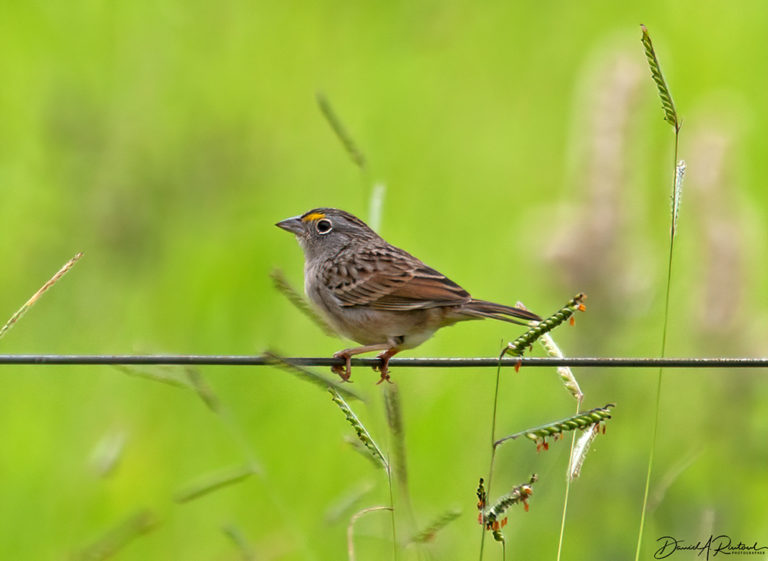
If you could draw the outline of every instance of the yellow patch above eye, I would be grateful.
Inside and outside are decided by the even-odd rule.
[[[325,218],[326,215],[323,213],[311,213],[301,218],[302,222],[307,222],[319,220]]]

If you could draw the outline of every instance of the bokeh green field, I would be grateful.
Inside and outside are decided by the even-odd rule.
[[[568,355],[653,356],[659,355],[669,226],[672,130],[664,121],[640,42],[640,22],[648,25],[684,124],[679,152],[688,165],[675,259],[668,350],[670,356],[765,356],[768,318],[766,254],[768,77],[764,70],[768,12],[764,2],[524,3],[397,2],[393,3],[107,2],[6,2],[0,20],[0,325],[76,251],[86,255],[0,342],[1,353],[259,353],[268,348],[293,356],[328,356],[346,343],[325,336],[272,287],[269,272],[278,267],[299,287],[303,260],[295,241],[273,223],[317,206],[339,206],[366,219],[373,181],[386,183],[380,232],[469,289],[477,297],[553,312],[578,290],[589,294],[588,311],[554,336]],[[208,367],[201,372],[227,413],[215,416],[193,392],[103,367],[18,367],[0,366],[0,559],[75,559],[136,512],[150,511],[157,526],[115,553],[115,560],[242,558],[222,527],[238,528],[258,559],[345,559],[347,522],[354,511],[389,502],[386,479],[343,441],[352,432],[326,393],[276,368]],[[768,378],[760,371],[670,370],[665,373],[651,501],[642,559],[651,559],[656,538],[667,534],[695,542],[713,533],[768,546]],[[488,468],[493,370],[394,369],[403,405],[413,518],[397,513],[402,539],[452,507],[463,511],[426,549],[401,551],[401,558],[476,559],[480,538],[474,492]],[[587,407],[618,403],[605,437],[599,437],[572,492],[563,550],[565,559],[629,559],[634,552],[654,410],[657,372],[652,370],[577,370]],[[505,533],[514,558],[555,558],[569,444],[561,441],[538,455],[530,442],[515,442],[499,449],[492,495],[539,473],[529,513],[513,509]],[[526,369],[503,373],[498,428],[502,435],[568,415],[575,405],[552,370]],[[443,331],[408,356],[494,356],[520,329],[489,321],[462,324]],[[368,403],[353,406],[383,447],[389,447],[377,374],[358,368],[352,376]],[[374,512],[357,523],[357,559],[391,558],[389,515]],[[247,462],[256,460],[261,474],[184,504],[173,496],[198,480]],[[325,92],[369,162],[367,175],[354,166],[317,108],[317,91]],[[117,447],[117,464],[105,475],[96,465],[110,444]],[[370,490],[332,521],[327,515],[362,488]],[[485,556],[499,559],[494,542]]]

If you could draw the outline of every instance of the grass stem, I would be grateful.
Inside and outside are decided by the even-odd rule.
[[[565,526],[567,515],[569,497],[571,480],[570,474],[571,472],[571,462],[573,462],[574,452],[574,448],[576,437],[576,433],[574,430],[572,437],[571,447],[569,456],[570,458],[568,469],[568,473],[566,477],[566,486],[563,504],[560,529],[558,541],[557,558],[556,556],[557,561],[560,561],[561,557],[564,537]],[[582,398],[579,398],[577,403],[576,414],[578,414],[582,402]]]
[[[490,496],[491,490],[492,479],[496,450],[496,430],[497,414],[499,391],[500,382],[501,360],[508,350],[505,346],[499,356],[499,362],[497,367],[496,374],[492,414],[491,437],[491,453],[487,481],[487,496]],[[485,536],[486,532],[485,527],[484,520],[481,519],[481,540],[479,558],[480,561],[483,559]],[[484,513],[484,506],[480,514]],[[505,550],[502,555],[505,557]]]
[[[654,81],[656,82],[666,119],[674,128],[673,173],[673,206],[671,215],[670,238],[667,266],[664,313],[660,354],[661,359],[665,357],[667,339],[674,247],[680,198],[679,188],[681,187],[682,171],[678,171],[678,158],[679,134],[682,124],[673,102],[650,39],[647,29],[642,25],[642,40],[649,63]],[[663,375],[663,367],[659,367],[657,376],[655,409],[650,450],[635,554],[635,561],[639,560],[646,517],[649,491],[655,452],[660,414],[660,405]]]

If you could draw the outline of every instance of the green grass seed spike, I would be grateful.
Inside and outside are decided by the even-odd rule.
[[[338,391],[334,388],[329,387],[328,390],[331,395],[333,402],[337,405],[344,415],[347,421],[353,428],[358,438],[370,454],[385,470],[389,470],[389,465],[383,453],[370,434],[351,408]]]
[[[482,511],[482,521],[486,530],[491,531],[495,540],[500,542],[504,542],[504,536],[501,530],[505,524],[506,520],[504,517],[505,512],[512,506],[516,504],[523,503],[527,512],[528,506],[527,502],[533,491],[532,487],[539,477],[535,474],[532,474],[528,482],[513,487],[511,491],[501,497],[491,506]]]
[[[611,419],[611,409],[616,405],[610,402],[603,407],[598,407],[584,412],[580,412],[572,416],[536,427],[524,430],[502,438],[494,442],[494,446],[498,446],[504,442],[509,440],[513,440],[523,436],[537,442],[549,436],[559,435],[564,432],[571,431],[578,429],[583,429],[601,422]]]
[[[649,34],[647,28],[641,24],[642,34],[642,41],[653,79],[656,84],[658,92],[662,105],[665,120],[673,126],[677,132],[679,131],[681,124],[669,89],[665,80]]]
[[[526,348],[530,347],[537,339],[560,325],[567,320],[577,311],[581,311],[585,310],[583,301],[586,297],[584,293],[579,293],[564,306],[552,315],[530,327],[527,331],[510,343],[502,352],[502,356],[505,354],[510,354],[514,356],[522,356]]]

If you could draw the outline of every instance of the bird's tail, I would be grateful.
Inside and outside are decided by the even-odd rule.
[[[527,310],[520,308],[507,306],[483,300],[473,299],[462,307],[462,311],[471,317],[484,318],[489,318],[528,326],[530,321],[541,321],[541,317]]]

